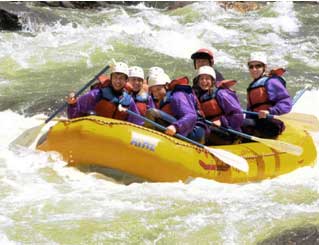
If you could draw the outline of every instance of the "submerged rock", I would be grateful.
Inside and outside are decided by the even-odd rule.
[[[22,28],[22,26],[19,20],[18,16],[12,13],[7,12],[6,10],[0,9],[0,30],[7,30],[14,31],[21,30]]]
[[[304,227],[287,230],[278,235],[274,237],[271,237],[263,241],[258,243],[258,245],[280,245],[284,244],[293,245],[314,245],[319,244],[319,227],[318,227],[314,225],[309,225]]]
[[[251,11],[254,11],[259,9],[266,3],[256,2],[219,2],[220,6],[224,8],[225,9],[232,9],[237,11],[243,13]]]
[[[53,13],[48,9],[41,9],[34,7],[38,2],[0,2],[0,30],[20,31],[21,30],[28,31],[32,31],[37,30],[47,25],[53,25],[58,22],[62,24],[67,23],[66,19]],[[5,18],[3,13],[6,13],[6,16],[10,16],[10,18]]]

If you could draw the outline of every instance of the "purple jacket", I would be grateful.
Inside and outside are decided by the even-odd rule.
[[[241,126],[243,122],[244,118],[244,117],[240,103],[237,94],[233,91],[229,89],[219,89],[216,96],[216,99],[223,112],[223,114],[220,118],[222,127],[225,127],[233,129],[237,131],[241,131]]]
[[[215,98],[223,113],[220,118],[221,124],[221,126],[228,128],[231,128],[237,131],[241,131],[241,126],[243,122],[244,118],[244,117],[240,103],[238,98],[235,92],[229,89],[219,89],[216,91],[215,89],[216,96]],[[204,97],[208,95],[208,91],[205,91],[201,90],[198,86],[197,91],[197,95],[200,101]]]
[[[278,78],[274,77],[265,82],[267,83],[266,84],[265,88],[266,88],[269,100],[275,104],[268,109],[270,113],[271,114],[276,115],[280,115],[285,114],[291,111],[292,107],[292,100],[287,90],[283,84],[282,84]],[[248,103],[247,106],[247,110],[251,110],[251,109]]]
[[[156,108],[156,107],[151,95],[148,95],[147,103],[147,107],[148,109],[151,108]]]
[[[191,93],[186,93],[182,91],[177,91],[173,93],[171,97],[170,104],[173,115],[177,120],[177,121],[172,124],[176,127],[178,133],[179,133],[184,136],[186,136],[193,131],[194,126],[195,127],[198,116],[197,117],[197,112],[195,108],[195,99],[193,94]]]
[[[75,118],[85,116],[91,111],[95,111],[95,108],[97,104],[102,98],[102,94],[100,89],[94,89],[81,96],[77,99],[77,103],[74,105],[69,105],[67,110],[68,118]],[[131,115],[128,115],[128,117],[127,121],[140,125],[143,125],[144,122],[140,119]],[[129,107],[128,109],[138,114],[140,114],[136,105],[132,97],[130,101]]]

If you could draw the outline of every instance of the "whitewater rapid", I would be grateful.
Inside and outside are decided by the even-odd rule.
[[[294,106],[293,111],[313,114],[319,117],[319,82],[318,33],[318,5],[293,2],[268,2],[259,10],[244,13],[222,8],[215,2],[196,2],[182,8],[170,10],[147,7],[142,3],[136,6],[113,6],[99,10],[85,10],[30,7],[35,12],[54,15],[64,20],[47,24],[26,21],[23,32],[0,32],[0,244],[212,244],[253,244],[291,228],[312,225],[319,227],[319,178],[318,163],[313,167],[305,167],[274,179],[269,179],[259,182],[239,184],[224,184],[205,179],[197,178],[185,183],[136,183],[124,185],[98,173],[81,171],[67,166],[58,153],[37,151],[33,148],[10,147],[10,143],[24,131],[43,123],[43,119],[59,108],[70,91],[77,91],[113,58],[118,61],[124,61],[131,65],[141,65],[145,70],[154,65],[162,66],[172,78],[182,75],[193,77],[194,71],[190,55],[200,47],[209,47],[214,51],[216,68],[228,78],[238,80],[236,90],[244,107],[249,78],[246,61],[251,51],[267,51],[270,66],[284,66],[287,70],[284,76],[291,96],[308,84],[312,86]],[[318,151],[319,141],[318,133],[312,133]],[[43,133],[56,122],[51,122],[43,128]]]

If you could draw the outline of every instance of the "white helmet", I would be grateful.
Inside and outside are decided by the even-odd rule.
[[[251,62],[255,61],[257,62],[264,63],[262,64],[267,65],[267,56],[265,52],[253,52],[252,54],[251,52],[250,59],[248,61],[248,65]]]
[[[156,74],[149,77],[148,83],[149,87],[160,85],[165,85],[171,81],[168,75],[164,73],[160,73],[162,74]]]
[[[127,76],[131,77],[135,77],[140,78],[144,80],[144,72],[142,68],[137,66],[133,66],[129,68],[129,75]]]
[[[111,67],[111,74],[114,73],[122,73],[126,75],[127,77],[129,73],[128,65],[122,62],[118,62],[114,63]]]
[[[210,75],[215,81],[216,79],[216,74],[214,69],[210,66],[203,66],[199,68],[197,72],[197,76],[205,74],[206,75]]]
[[[149,69],[148,76],[148,77],[155,76],[155,75],[164,73],[164,70],[160,67],[152,67]]]

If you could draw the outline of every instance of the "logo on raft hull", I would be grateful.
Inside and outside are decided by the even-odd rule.
[[[132,132],[132,138],[130,144],[137,147],[152,151],[154,152],[159,141],[160,141],[159,139],[148,136],[141,134],[140,133]]]

